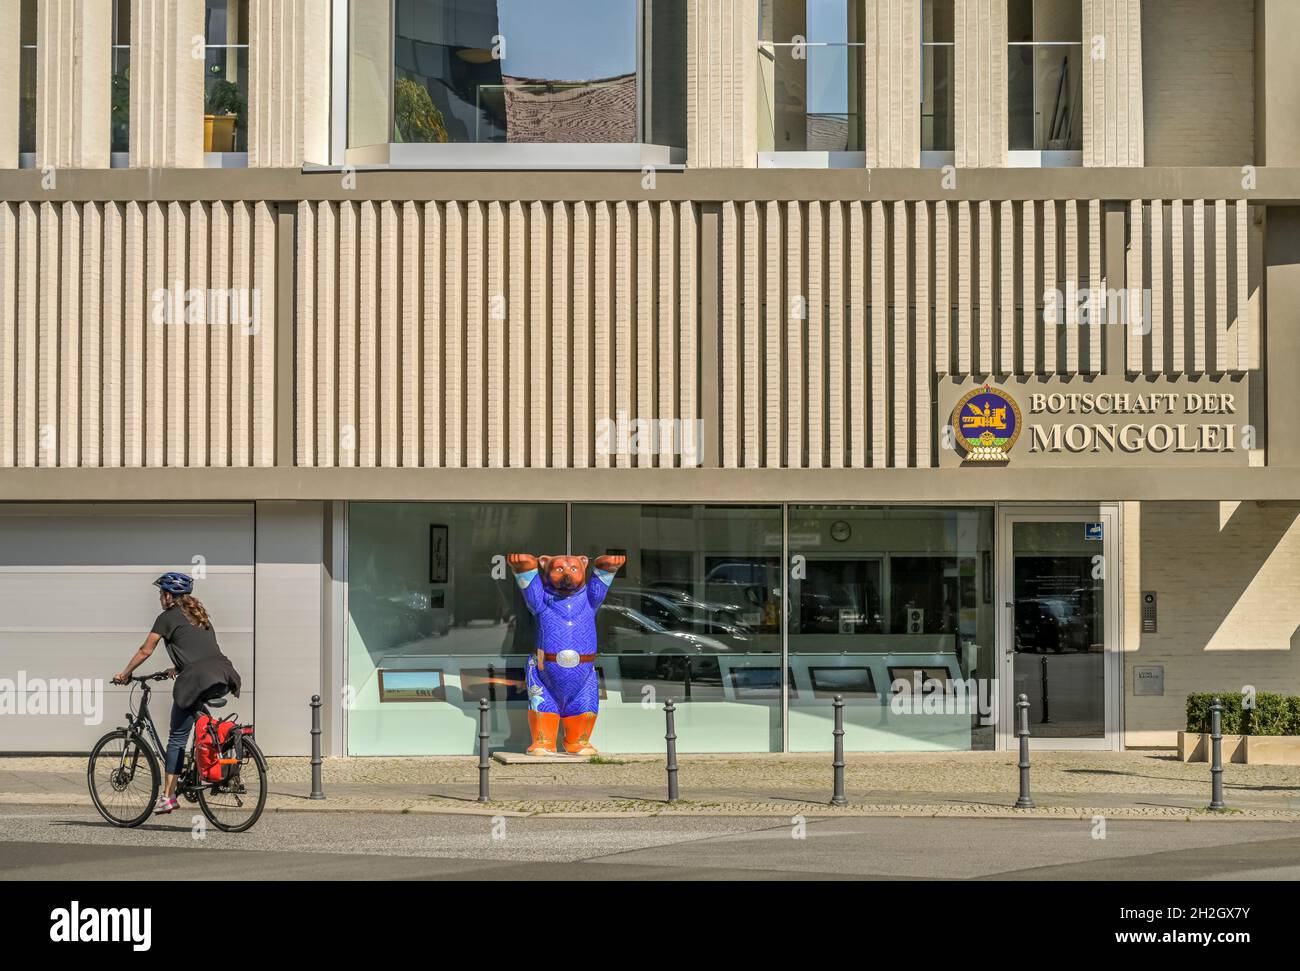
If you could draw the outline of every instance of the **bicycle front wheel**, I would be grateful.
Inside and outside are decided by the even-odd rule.
[[[220,830],[233,833],[244,832],[254,825],[264,809],[268,792],[267,767],[264,757],[252,739],[243,741],[243,758],[226,782],[219,784],[205,784],[199,791],[199,802],[205,816]]]
[[[104,735],[93,748],[88,761],[87,776],[88,787],[96,809],[109,822],[118,827],[137,827],[149,818],[160,791],[160,767],[157,757],[140,736],[125,729],[120,729]]]

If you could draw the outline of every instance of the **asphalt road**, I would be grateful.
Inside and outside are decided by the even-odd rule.
[[[179,813],[131,831],[110,827],[94,813],[59,808],[15,807],[0,813],[0,880],[211,878],[204,851],[219,849],[221,879],[520,879],[539,866],[552,879],[982,879],[1300,879],[1300,831],[1291,823],[1229,821],[1183,822],[1109,821],[1102,840],[1089,821],[907,818],[808,818],[801,828],[796,820],[759,817],[490,818],[485,816],[270,812],[246,835],[192,828],[191,815]]]

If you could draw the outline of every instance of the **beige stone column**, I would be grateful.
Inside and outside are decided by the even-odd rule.
[[[1085,166],[1110,167],[1138,167],[1144,164],[1143,90],[1141,10],[1140,0],[1083,0],[1082,18],[1083,124],[1083,160]]]
[[[108,168],[110,156],[110,120],[112,4],[96,0],[43,0],[38,7],[37,41],[38,59],[36,138],[37,167]]]
[[[18,167],[19,118],[20,114],[20,40],[21,6],[20,2],[0,3],[0,169],[11,169]]]
[[[250,0],[249,51],[249,167],[299,167],[305,162],[325,163],[329,161],[330,54],[330,0]]]
[[[865,138],[867,167],[917,167],[920,163],[920,76],[921,26],[919,5],[912,0],[865,0]]]
[[[955,35],[955,158],[957,167],[1001,167],[1007,164],[1008,138],[1007,15],[1006,0],[956,0],[954,29]]]
[[[688,164],[694,167],[752,167],[757,164],[758,76],[758,3],[738,0],[683,0],[688,6],[687,81],[688,140]]]
[[[131,83],[130,164],[134,167],[202,167],[204,163],[203,131],[204,95],[204,0],[131,0],[132,79]]]
[[[1256,0],[1255,85],[1255,160],[1258,165],[1300,166],[1300,59],[1294,47],[1300,34],[1300,4],[1292,0]]]

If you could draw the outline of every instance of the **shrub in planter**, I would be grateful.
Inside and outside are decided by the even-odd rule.
[[[1242,696],[1239,691],[1217,693],[1223,705],[1221,730],[1224,735],[1282,736],[1287,735],[1300,735],[1300,697],[1267,692],[1257,692],[1253,709],[1244,709]],[[1187,696],[1187,731],[1197,733],[1209,733],[1211,729],[1210,708],[1215,693],[1198,693]]]

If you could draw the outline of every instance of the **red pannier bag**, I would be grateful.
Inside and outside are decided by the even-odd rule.
[[[234,718],[217,719],[201,714],[196,723],[196,759],[199,777],[201,782],[218,783],[226,781],[233,766],[239,762],[237,754],[233,757],[226,752],[233,741],[241,734]]]

